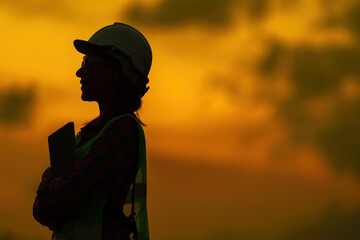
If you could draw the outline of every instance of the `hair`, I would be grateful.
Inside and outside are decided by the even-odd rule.
[[[142,100],[140,96],[139,91],[136,86],[135,83],[124,74],[121,68],[121,66],[119,66],[120,75],[119,79],[115,83],[115,87],[116,87],[118,92],[119,92],[117,101],[119,102],[119,106],[123,108],[126,112],[131,114],[139,121],[141,125],[146,126],[140,119],[139,114],[139,110],[141,109],[142,105]]]

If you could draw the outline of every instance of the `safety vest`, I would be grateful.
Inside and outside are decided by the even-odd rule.
[[[136,224],[136,231],[133,237],[134,240],[149,240],[148,220],[146,202],[146,185],[147,181],[146,170],[146,149],[144,132],[140,123],[135,117],[129,114],[128,114],[115,117],[109,120],[98,134],[77,149],[77,156],[78,162],[82,161],[88,153],[92,145],[106,129],[110,125],[115,121],[128,115],[137,121],[139,136],[139,156],[135,181],[132,185],[127,195],[125,204],[131,204],[131,213],[129,218],[133,224]],[[107,197],[106,189],[98,187],[95,191],[96,193],[87,206],[82,217],[72,222],[67,223],[60,231],[54,231],[52,235],[52,240],[101,240],[102,220],[102,210],[106,203]],[[78,144],[81,140],[81,132],[78,132],[75,137],[75,143]]]

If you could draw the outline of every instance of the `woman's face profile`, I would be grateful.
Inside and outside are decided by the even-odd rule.
[[[80,82],[82,86],[81,87],[82,92],[81,99],[84,101],[101,101],[102,97],[108,92],[110,85],[110,70],[108,66],[106,66],[106,61],[100,57],[98,53],[94,51],[89,51],[84,57],[80,68],[77,70],[76,75],[77,77],[81,78]]]

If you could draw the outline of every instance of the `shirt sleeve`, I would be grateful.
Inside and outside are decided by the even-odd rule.
[[[77,218],[81,212],[81,208],[91,194],[92,190],[100,185],[105,186],[111,179],[114,174],[118,175],[123,171],[127,171],[128,168],[136,166],[134,162],[137,159],[133,157],[138,153],[138,129],[136,121],[129,117],[125,117],[116,121],[109,126],[93,144],[88,154],[79,165],[66,175],[62,177],[54,177],[40,182],[33,208],[33,212],[34,218],[42,224],[53,229],[58,225],[69,220],[69,218]]]

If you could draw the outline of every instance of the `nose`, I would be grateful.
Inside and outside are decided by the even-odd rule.
[[[76,73],[76,76],[80,78],[83,76],[84,72],[84,68],[82,67],[78,69]]]

